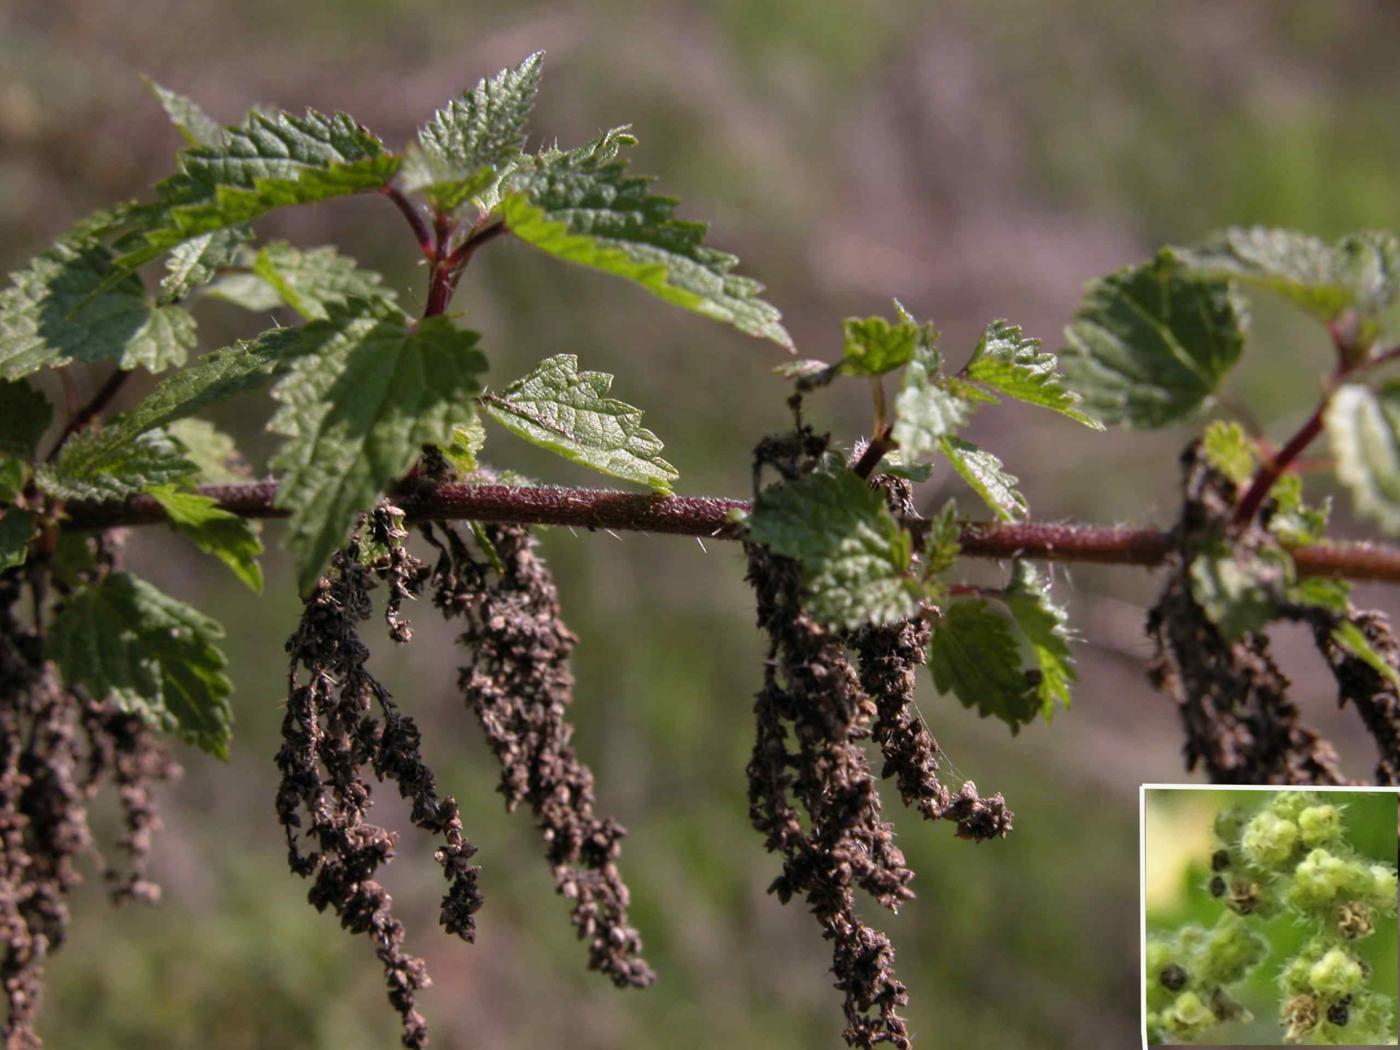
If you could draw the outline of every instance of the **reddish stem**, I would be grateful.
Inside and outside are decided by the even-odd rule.
[[[466,520],[557,525],[591,529],[629,530],[722,539],[741,539],[745,529],[731,518],[752,509],[747,501],[721,498],[666,496],[578,488],[524,487],[451,483],[406,491],[394,497],[412,520]],[[960,542],[964,556],[1004,559],[1014,558],[1147,566],[1159,565],[1171,549],[1170,533],[1157,529],[1064,524],[979,522],[962,524]],[[1299,574],[1400,582],[1400,548],[1364,543],[1337,543],[1299,548],[1292,551]],[[88,530],[161,523],[168,519],[159,502],[142,494],[122,501],[68,503],[65,527]],[[203,486],[199,490],[230,512],[246,518],[280,518],[288,513],[276,505],[277,482],[266,481],[235,485]],[[927,528],[927,521],[907,523],[916,531]]]
[[[1323,417],[1330,398],[1330,389],[1313,413],[1278,453],[1260,466],[1235,511],[1232,524],[1242,527],[1251,521],[1282,474],[1320,434],[1323,428]]]

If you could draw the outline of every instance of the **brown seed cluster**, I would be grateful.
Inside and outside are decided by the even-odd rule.
[[[1006,835],[1013,820],[1000,794],[983,800],[970,782],[954,794],[938,780],[941,750],[914,710],[915,670],[924,661],[930,629],[922,619],[846,633],[825,629],[804,611],[800,566],[755,544],[746,544],[748,576],[757,600],[758,624],[770,640],[763,685],[755,701],[756,739],[748,769],[751,822],[784,862],[770,889],[785,903],[798,894],[804,896],[833,946],[833,972],[844,997],[845,1039],[850,1046],[867,1048],[886,1043],[902,1050],[912,1046],[907,1024],[897,1011],[909,1002],[906,988],[893,971],[894,950],[886,935],[862,922],[855,911],[855,890],[863,890],[891,911],[910,896],[913,873],[895,842],[893,827],[882,818],[880,798],[863,743],[872,737],[883,755],[882,777],[894,777],[903,800],[931,819],[953,819],[960,836],[979,840]],[[826,441],[799,423],[792,433],[764,439],[755,452],[755,490],[766,467],[787,481],[815,469],[826,451]],[[886,496],[896,505],[908,502],[902,483],[886,479]],[[859,672],[851,661],[851,650],[859,657]]]
[[[1158,648],[1148,670],[1155,685],[1171,694],[1178,707],[1186,733],[1185,759],[1188,770],[1203,763],[1213,782],[1260,784],[1336,784],[1344,782],[1333,746],[1302,721],[1298,707],[1288,696],[1289,683],[1272,658],[1266,634],[1250,631],[1231,641],[1224,638],[1191,594],[1190,565],[1198,553],[1225,534],[1236,500],[1236,485],[1209,466],[1195,443],[1183,455],[1185,498],[1165,571],[1166,585],[1148,618],[1147,630]],[[1256,526],[1233,538],[1236,550],[1245,551],[1269,541]]]
[[[402,515],[383,502],[332,561],[331,571],[306,600],[302,621],[286,646],[291,656],[288,705],[283,724],[283,743],[276,760],[282,777],[276,801],[278,816],[286,831],[291,870],[313,881],[308,898],[319,911],[331,907],[349,932],[369,936],[385,969],[390,1001],[403,1018],[402,1041],[407,1048],[427,1045],[427,1024],[415,1008],[415,993],[430,983],[423,962],[403,950],[404,928],[391,912],[391,897],[375,877],[380,866],[392,858],[398,835],[367,820],[372,791],[364,770],[396,783],[402,796],[412,801],[413,824],[443,839],[436,855],[448,884],[440,916],[445,929],[469,941],[474,937],[474,914],[482,902],[477,887],[478,868],[469,862],[476,849],[465,839],[455,799],[437,795],[434,776],[421,757],[420,734],[413,720],[399,712],[387,690],[364,667],[370,653],[357,631],[372,613],[371,590],[382,580],[389,591],[386,616],[390,636],[402,642],[412,635],[401,615],[401,603],[420,589],[426,574],[403,546]]]
[[[1375,782],[1379,784],[1400,784],[1400,692],[1393,678],[1381,674],[1373,665],[1339,644],[1334,635],[1338,619],[1311,609],[1308,618],[1313,628],[1317,645],[1337,681],[1339,704],[1344,707],[1349,703],[1356,709],[1379,751],[1379,759],[1375,771]],[[1344,618],[1360,631],[1376,654],[1391,668],[1400,668],[1400,650],[1385,614],[1374,611],[1359,611],[1349,605]]]
[[[124,817],[124,830],[115,847],[126,863],[104,866],[113,902],[157,900],[159,892],[148,871],[151,842],[159,823],[151,794],[155,783],[174,779],[180,771],[167,750],[139,717],[119,710],[113,701],[74,695],[63,688],[52,665],[43,662],[41,637],[15,614],[17,603],[37,585],[21,567],[0,575],[0,943],[3,947],[0,969],[7,1009],[2,1033],[5,1050],[21,1050],[42,1045],[33,1027],[42,1002],[44,966],[48,957],[65,943],[69,919],[68,897],[81,880],[77,862],[82,854],[98,856],[87,818],[87,805],[106,783],[116,787]],[[105,550],[95,562],[94,578],[109,569],[112,557]]]
[[[642,940],[628,918],[629,891],[616,866],[625,829],[610,818],[594,815],[594,776],[569,744],[573,731],[566,714],[574,693],[570,657],[577,639],[562,620],[556,585],[527,527],[490,524],[476,533],[477,555],[459,533],[447,528],[429,534],[441,554],[433,575],[435,601],[448,617],[460,617],[465,624],[459,640],[470,656],[460,675],[461,688],[502,768],[499,788],[509,811],[528,803],[543,836],[558,892],[572,901],[572,920],[580,938],[588,944],[589,967],[607,974],[618,987],[647,987],[655,975],[642,958]]]

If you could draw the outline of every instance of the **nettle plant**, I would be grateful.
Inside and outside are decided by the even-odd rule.
[[[1222,903],[1222,914],[1211,929],[1189,924],[1167,936],[1150,939],[1146,948],[1146,1029],[1150,1043],[1212,1043],[1221,1022],[1252,1018],[1232,993],[1258,968],[1265,965],[1277,984],[1279,1037],[1287,1044],[1330,1045],[1395,1044],[1395,988],[1381,988],[1357,948],[1387,920],[1393,927],[1397,904],[1396,866],[1363,857],[1347,834],[1345,794],[1290,791],[1264,796],[1259,804],[1226,807],[1214,819],[1208,891]],[[1295,953],[1285,958],[1271,951],[1269,920],[1283,913],[1307,935]]]
[[[1002,796],[940,781],[945,760],[914,704],[917,666],[927,664],[938,690],[1016,729],[1069,703],[1074,675],[1067,618],[1033,560],[1079,559],[1167,566],[1167,585],[1149,624],[1161,647],[1152,672],[1181,705],[1189,760],[1219,780],[1338,781],[1332,750],[1301,723],[1263,632],[1276,619],[1303,620],[1381,749],[1380,780],[1400,777],[1397,651],[1384,617],[1351,609],[1342,576],[1400,579],[1400,550],[1327,543],[1324,508],[1305,504],[1292,465],[1324,424],[1359,509],[1400,526],[1400,387],[1376,385],[1400,248],[1372,234],[1330,247],[1295,234],[1246,231],[1094,281],[1068,333],[1064,365],[1015,325],[996,320],[958,360],[945,359],[934,328],[905,313],[846,321],[838,360],[790,362],[792,428],[756,443],[753,501],[671,495],[677,475],[638,410],[609,396],[611,378],[558,354],[521,378],[487,389],[488,344],[448,312],[454,290],[476,252],[503,235],[634,282],[656,296],[791,350],[791,340],[760,288],[626,167],[627,129],[615,129],[578,148],[525,151],[525,122],[539,83],[537,54],[452,100],[397,154],[348,116],[255,111],[223,128],[178,94],[154,89],[188,144],[153,197],[83,219],[0,290],[0,611],[0,907],[10,1046],[32,1043],[46,957],[63,943],[79,855],[93,847],[85,810],[96,791],[116,788],[128,824],[107,874],[116,898],[151,898],[152,785],[175,774],[168,738],[227,754],[232,690],[216,621],[121,567],[123,528],[162,522],[259,589],[257,518],[284,517],[305,611],[287,646],[291,661],[276,810],[312,903],[374,943],[408,1047],[428,1040],[413,998],[427,980],[375,874],[394,852],[396,833],[369,822],[373,786],[387,782],[412,802],[412,822],[440,838],[444,927],[471,941],[481,898],[466,819],[421,759],[419,728],[368,670],[364,630],[379,590],[390,639],[409,642],[404,602],[422,596],[462,627],[461,688],[499,762],[507,807],[529,807],[591,965],[625,988],[651,984],[617,864],[623,828],[595,811],[592,775],[570,747],[571,635],[530,525],[634,529],[741,540],[769,650],[757,699],[749,818],[783,862],[771,889],[784,901],[802,896],[830,942],[851,1045],[910,1045],[891,942],[857,915],[857,890],[892,909],[911,896],[911,872],[882,813],[877,779],[893,778],[904,803],[975,841],[1004,837],[1013,822]],[[1282,449],[1223,422],[1191,446],[1183,519],[1172,531],[1037,524],[1002,461],[958,435],[972,416],[1009,397],[1089,425],[1165,426],[1197,414],[1242,352],[1247,322],[1238,284],[1271,286],[1326,322],[1339,356],[1318,412]],[[348,195],[380,196],[401,211],[428,266],[426,309],[411,318],[382,278],[334,250],[258,241],[253,223],[273,209]],[[481,464],[485,421],[648,493],[532,485]],[[267,428],[283,440],[261,481],[200,411],[261,387],[276,403]],[[805,401],[834,382],[868,389],[875,417],[869,435],[845,444],[810,424]],[[284,323],[199,357],[194,309],[214,298]],[[990,509],[988,520],[966,522],[953,502],[921,515],[913,486],[949,466]],[[1010,560],[1004,586],[970,585],[954,571],[966,556]],[[123,384],[140,369],[168,375],[114,415]]]

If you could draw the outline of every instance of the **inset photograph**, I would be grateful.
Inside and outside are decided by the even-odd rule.
[[[1278,1046],[1285,1045],[1374,1046],[1397,1044],[1397,797],[1393,790],[1212,788],[1145,786],[1142,793],[1143,985],[1145,1045]]]

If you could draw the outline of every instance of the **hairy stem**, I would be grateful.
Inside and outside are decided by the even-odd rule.
[[[664,496],[595,489],[445,483],[393,494],[409,520],[464,520],[636,531],[721,539],[741,539],[744,527],[733,518],[752,509],[746,500],[709,497]],[[1170,533],[1155,528],[1027,522],[1023,523],[969,522],[962,525],[960,541],[964,556],[1002,559],[1018,557],[1057,561],[1150,566],[1160,565],[1170,548]],[[1294,549],[1294,560],[1300,575],[1400,582],[1400,547],[1350,541]],[[140,495],[124,500],[68,503],[64,527],[85,530],[164,523],[168,518],[154,497]],[[216,500],[223,509],[245,518],[278,518],[287,513],[274,505],[277,482],[267,481],[240,484],[200,486],[199,491]],[[915,520],[907,524],[917,532],[925,523]]]
[[[1233,523],[1237,526],[1247,525],[1253,518],[1282,474],[1320,434],[1323,428],[1323,417],[1331,396],[1330,387],[1314,412],[1279,452],[1260,465],[1243,497],[1239,501],[1233,516]]]

